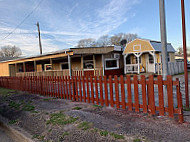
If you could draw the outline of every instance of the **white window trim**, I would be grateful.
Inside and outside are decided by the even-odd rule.
[[[136,44],[138,45],[133,45],[133,51],[141,51],[141,44]],[[135,50],[135,47],[138,47],[136,46],[140,47],[139,50]]]
[[[64,64],[68,64],[68,68],[69,70],[69,66],[68,62],[61,62],[60,65],[60,70],[64,70],[66,69],[62,69],[62,65]]]
[[[107,58],[104,60],[105,70],[108,70],[119,69],[119,59],[109,58]],[[116,60],[117,62],[117,67],[107,68],[106,65],[106,61],[113,61],[111,60]]]
[[[53,68],[52,64],[44,64],[44,70],[47,71],[52,71],[53,69]],[[46,70],[46,66],[49,65],[51,65],[51,70]]]

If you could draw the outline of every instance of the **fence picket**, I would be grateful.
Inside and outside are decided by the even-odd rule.
[[[110,101],[111,107],[114,107],[113,96],[113,89],[112,76],[110,74],[109,78],[109,82],[110,96]]]
[[[78,77],[79,87],[80,98],[80,102],[82,102],[82,89],[80,88],[82,88],[81,84],[82,80],[81,82],[81,77]]]
[[[124,78],[122,74],[120,77],[121,91],[122,107],[122,109],[125,110],[126,108],[125,94],[124,80]]]
[[[77,102],[78,100],[78,87],[77,76],[73,77],[75,78],[75,95],[76,97],[75,96]]]
[[[127,85],[127,89],[128,99],[128,107],[129,111],[132,111],[132,100],[131,87],[131,77],[129,76],[127,76],[127,83],[126,81]]]
[[[156,110],[155,105],[154,88],[154,80],[153,75],[149,75],[148,91],[148,95],[150,104],[150,113],[151,115],[155,115],[155,108]]]
[[[94,93],[93,80],[92,76],[90,76],[91,89],[91,98],[93,105],[94,103]]]
[[[86,77],[86,83],[87,93],[87,97],[88,103],[90,103],[90,99],[89,86],[89,79],[87,75]]]
[[[95,75],[94,79],[95,83],[95,87],[96,99],[96,104],[99,105],[99,99],[98,90],[98,86],[97,77]]]
[[[146,80],[144,75],[141,75],[141,80],[142,90],[142,94],[143,108],[143,112],[145,113],[149,112],[147,110],[147,102],[146,89]]]
[[[133,79],[134,85],[134,91],[135,105],[135,111],[138,112],[139,112],[139,99],[138,86],[138,80],[137,75],[134,75]]]
[[[104,76],[104,84],[105,98],[105,105],[108,106],[109,104],[108,100],[108,96],[107,83],[107,78],[108,77]]]
[[[100,94],[100,102],[102,106],[104,106],[103,93],[102,82],[102,78],[103,77],[99,76],[99,80]]]
[[[162,77],[160,74],[158,77],[157,75],[158,85],[158,90],[159,104],[159,112],[160,116],[164,116],[164,102],[163,89],[163,82]]]
[[[83,99],[85,103],[86,101],[86,96],[85,83],[85,79],[83,75],[82,77],[83,89]]]
[[[114,78],[115,88],[115,97],[116,107],[119,108],[120,108],[119,96],[118,83],[118,78],[115,74]]]

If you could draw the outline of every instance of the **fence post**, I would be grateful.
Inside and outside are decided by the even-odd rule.
[[[180,90],[180,83],[178,78],[176,78],[177,83],[176,87],[177,95],[178,111],[178,114],[179,122],[182,123],[184,122],[183,114],[183,110],[182,97]]]
[[[173,118],[174,117],[174,113],[173,98],[173,84],[172,77],[173,76],[169,75],[167,77],[167,88],[168,102],[168,111],[169,117]]]

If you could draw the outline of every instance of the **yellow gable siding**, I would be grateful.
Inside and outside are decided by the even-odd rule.
[[[137,52],[143,52],[150,51],[154,51],[154,50],[150,44],[150,42],[145,40],[137,39],[127,44],[125,50],[124,49],[124,54],[132,53]],[[140,49],[141,50],[137,51],[138,50],[134,51],[135,47],[137,50],[139,47],[140,45]]]
[[[9,76],[9,67],[8,63],[0,63],[0,76]]]

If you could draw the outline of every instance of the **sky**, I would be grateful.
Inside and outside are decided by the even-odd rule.
[[[15,45],[21,48],[24,56],[35,55],[39,55],[38,34],[36,23],[39,22],[40,26],[42,42],[43,53],[55,51],[75,47],[80,39],[87,38],[93,38],[98,39],[100,36],[107,35],[111,36],[120,33],[135,33],[141,38],[142,38],[160,41],[159,0],[0,0],[0,47],[7,45]],[[166,16],[167,39],[176,49],[182,45],[181,8],[180,0],[165,0]],[[186,24],[187,45],[190,46],[190,0],[185,0]]]

